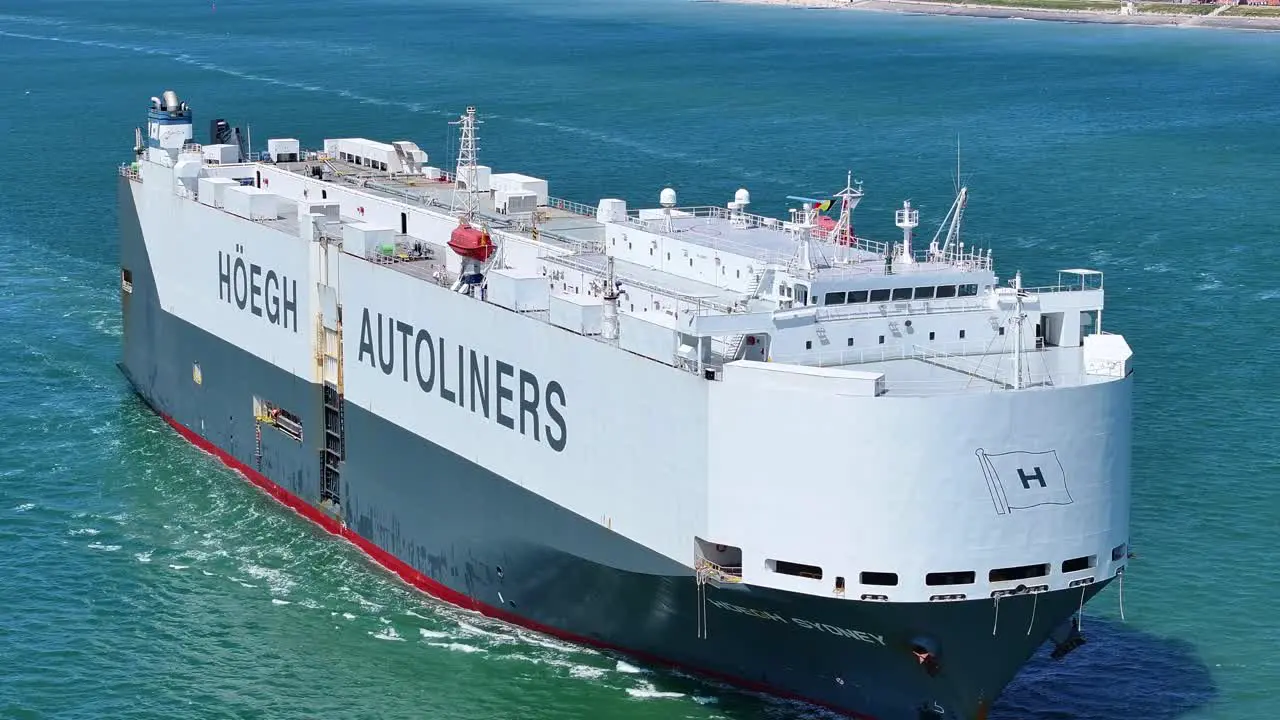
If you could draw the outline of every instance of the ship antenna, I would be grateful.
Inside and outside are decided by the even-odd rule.
[[[1015,298],[1014,303],[1014,313],[1012,320],[1014,325],[1013,352],[1013,389],[1017,390],[1023,388],[1023,366],[1024,362],[1023,351],[1023,321],[1026,317],[1023,313],[1023,291],[1020,271],[1017,271],[1013,281]]]
[[[456,170],[454,191],[451,203],[451,210],[459,214],[463,221],[470,223],[478,212],[477,183],[478,179],[477,162],[478,152],[476,127],[481,121],[476,120],[476,107],[468,106],[464,115],[449,124],[460,126],[460,137]]]
[[[946,262],[949,254],[955,259],[963,261],[956,253],[955,248],[961,247],[960,236],[962,219],[967,200],[967,187],[962,184],[960,141],[960,137],[957,132],[956,143],[956,172],[954,180],[956,195],[953,204],[937,230],[929,248],[929,254],[934,261]],[[942,235],[945,227],[946,234],[940,246],[938,242]]]

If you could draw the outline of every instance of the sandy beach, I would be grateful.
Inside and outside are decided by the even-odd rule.
[[[1064,9],[1024,8],[966,3],[901,0],[699,0],[715,2],[726,2],[781,6],[802,9],[830,9],[872,11],[935,15],[953,15],[1010,19],[1028,19],[1049,21],[1101,23],[1133,25],[1222,28],[1268,31],[1280,31],[1280,17],[1246,17],[1216,14],[1208,15],[1160,13],[1147,11],[1134,14],[1121,14],[1117,11]]]

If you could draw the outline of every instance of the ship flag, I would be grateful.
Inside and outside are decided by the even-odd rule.
[[[1043,505],[1068,505],[1072,503],[1064,471],[1055,451],[1030,452],[1022,451],[988,454],[979,448],[976,453],[997,513],[1003,515],[1015,509],[1026,509]]]
[[[833,199],[829,198],[817,203],[815,207],[818,212],[826,212],[831,208],[833,203]]]

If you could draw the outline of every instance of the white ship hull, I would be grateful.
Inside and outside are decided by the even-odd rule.
[[[545,322],[545,314],[513,312],[322,241],[288,220],[252,221],[175,191],[175,169],[148,162],[120,180],[125,372],[146,402],[184,435],[305,516],[352,541],[402,578],[439,598],[535,629],[883,720],[925,717],[978,718],[1036,649],[1066,622],[1126,564],[1131,378],[1015,392],[869,392],[865,373],[817,370],[776,363],[730,362],[712,380]],[[374,201],[360,192],[331,185],[344,216],[373,214]],[[261,167],[275,193],[322,188],[279,168]],[[973,573],[963,588],[938,588],[930,579],[941,573]],[[415,210],[410,223],[446,232],[449,220]],[[818,577],[781,571],[779,561],[818,569]],[[263,408],[283,409],[290,421],[274,425]],[[1006,573],[1045,564],[1044,576]]]

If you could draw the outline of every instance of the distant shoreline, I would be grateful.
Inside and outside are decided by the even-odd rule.
[[[1280,31],[1280,15],[1273,17],[1255,17],[1185,13],[1140,12],[1124,15],[1116,11],[1092,9],[1059,9],[1011,6],[925,0],[697,0],[702,1],[778,6],[805,9],[829,9],[891,12],[905,14],[948,15],[1010,19],[1028,19],[1049,21],[1099,23],[1131,25],[1221,28],[1266,31]],[[1028,5],[1034,5],[1036,0],[1029,0]]]

